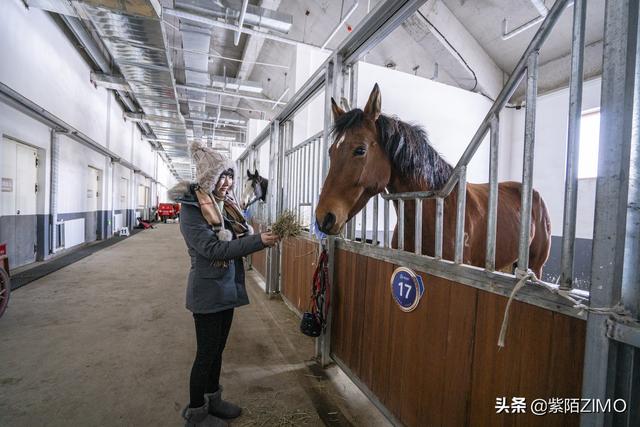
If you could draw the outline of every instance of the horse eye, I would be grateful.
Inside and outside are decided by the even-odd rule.
[[[359,147],[354,150],[354,155],[357,156],[362,156],[366,154],[366,151],[364,147]]]

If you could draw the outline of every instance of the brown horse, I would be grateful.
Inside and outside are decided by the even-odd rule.
[[[335,142],[330,146],[330,169],[323,185],[316,212],[318,227],[327,234],[336,235],[340,233],[344,225],[364,207],[368,200],[387,189],[390,193],[440,190],[451,176],[453,169],[430,145],[425,131],[421,128],[381,114],[381,95],[376,83],[364,110],[356,109],[346,112],[332,100]],[[495,263],[497,270],[511,270],[518,259],[518,239],[521,209],[521,184],[516,182],[501,182],[498,187],[497,227]],[[485,262],[489,185],[468,183],[466,194],[464,263],[484,268]],[[532,202],[529,261],[529,266],[538,278],[549,255],[551,240],[550,219],[544,201],[534,189]],[[453,260],[454,253],[457,189],[453,190],[444,202],[443,245],[443,258]],[[422,253],[434,257],[436,199],[427,199],[423,201],[422,238]],[[405,201],[405,250],[414,251],[415,201]],[[396,227],[393,234],[392,247],[397,247],[398,231]]]

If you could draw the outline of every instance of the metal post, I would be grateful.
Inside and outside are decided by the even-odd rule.
[[[306,178],[313,178],[308,175],[312,173],[312,150],[313,146],[309,144],[306,148],[307,154],[306,163],[306,167],[305,169],[307,173]],[[305,201],[307,204],[311,204],[312,192],[312,183],[313,183],[312,179],[305,179],[306,187],[306,192]]]
[[[361,243],[365,244],[367,241],[366,235],[367,221],[367,205],[365,205],[362,210],[361,213],[362,220],[361,223]]]
[[[444,199],[441,197],[436,197],[436,208],[435,231],[435,244],[434,251],[436,259],[441,259],[443,250],[443,230],[444,208]]]
[[[414,249],[416,254],[421,255],[422,253],[422,222],[423,200],[419,198],[415,198],[415,238]]]
[[[495,270],[495,250],[496,238],[498,189],[498,172],[499,150],[499,118],[496,114],[491,120],[490,129],[490,153],[489,194],[488,206],[487,227],[486,253],[485,262],[485,268],[490,271]]]
[[[378,238],[378,228],[379,216],[378,209],[379,199],[377,195],[373,199],[373,204],[372,227],[372,245],[377,246],[379,241]]]
[[[634,108],[634,86],[637,46],[638,14],[638,2],[634,0],[607,0],[605,8],[605,18],[601,110],[600,139],[596,193],[590,295],[590,306],[595,307],[610,307],[620,301],[623,276],[629,188],[630,151]],[[612,398],[621,391],[619,387],[624,384],[623,374],[629,375],[633,366],[623,361],[626,352],[618,352],[620,346],[611,342],[606,335],[608,315],[590,311],[587,321],[582,397],[600,399]],[[581,426],[606,426],[612,424],[612,413],[600,413],[581,414]],[[637,395],[627,402],[636,408],[629,408],[626,417],[634,411],[637,418]],[[634,425],[628,420],[616,419],[616,425]],[[632,190],[632,200],[638,195]]]
[[[282,196],[282,191],[280,191],[282,170],[281,163],[282,143],[280,122],[276,120],[271,123],[269,145],[270,143],[270,156],[269,179],[268,216],[267,220],[269,224],[273,223],[276,219],[281,210]],[[266,292],[270,296],[279,290],[279,265],[280,247],[274,247],[267,250],[268,270],[266,285]]]
[[[389,219],[390,214],[389,211],[390,207],[389,206],[390,202],[389,199],[384,199],[383,204],[384,202],[384,211],[383,216],[384,214],[383,235],[383,247],[388,249],[389,245],[389,230],[390,226],[389,222],[390,218]]]
[[[566,170],[563,227],[563,232],[561,250],[561,273],[559,283],[560,288],[565,290],[572,289],[573,270],[574,246],[576,230],[576,220],[578,185],[578,171],[580,128],[580,124],[582,109],[582,92],[584,41],[585,33],[586,9],[587,5],[585,0],[575,0],[574,5],[570,86],[570,95],[568,128]]]
[[[341,55],[337,55],[327,63],[325,84],[324,121],[323,137],[321,153],[327,153],[330,139],[330,131],[332,122],[331,99],[332,96],[339,93],[343,90],[343,61]],[[320,342],[320,362],[323,367],[327,366],[331,361],[331,340],[332,314],[332,306],[330,306],[328,312],[325,329],[319,338]],[[335,237],[329,236],[326,243],[329,257],[328,260],[328,269],[330,284],[330,302],[335,301],[335,288],[337,285],[334,280],[334,267]],[[323,162],[321,178],[324,180],[328,172],[329,166],[329,159],[326,155]]]
[[[463,263],[464,246],[465,234],[464,230],[465,222],[466,194],[466,165],[460,168],[458,180],[458,192],[457,196],[456,225],[455,248],[454,261],[457,265]]]
[[[303,197],[303,184],[302,180],[303,164],[303,152],[301,148],[298,148],[296,151],[297,167],[296,174],[295,182],[296,180],[296,208],[298,220],[301,220],[301,216],[300,207]]]
[[[528,270],[529,246],[531,222],[531,212],[533,169],[534,153],[537,86],[538,60],[539,52],[536,50],[531,53],[527,63],[527,77],[526,100],[524,148],[523,161],[523,174],[521,190],[521,211],[519,237],[519,253],[517,269],[517,273],[521,275],[526,274]]]
[[[405,223],[404,200],[399,198],[398,203],[398,216],[397,214],[398,220],[398,249],[404,250],[404,246],[405,236],[404,237]]]
[[[318,176],[320,155],[319,150],[319,145],[318,140],[314,140],[312,148],[312,159],[310,172],[311,174],[312,193],[311,198],[312,202],[311,211],[311,222],[313,223],[315,220],[315,211],[317,204],[317,200],[319,196],[319,191],[317,182]]]

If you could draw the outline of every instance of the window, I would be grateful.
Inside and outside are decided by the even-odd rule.
[[[597,176],[598,162],[599,135],[600,117],[600,110],[583,113],[581,118],[580,131],[579,163],[578,172],[578,178],[593,178]]]

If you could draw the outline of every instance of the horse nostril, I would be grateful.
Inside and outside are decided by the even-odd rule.
[[[322,223],[321,227],[320,227],[323,232],[327,232],[328,231],[335,225],[336,219],[335,215],[330,212],[325,215],[325,216]]]

